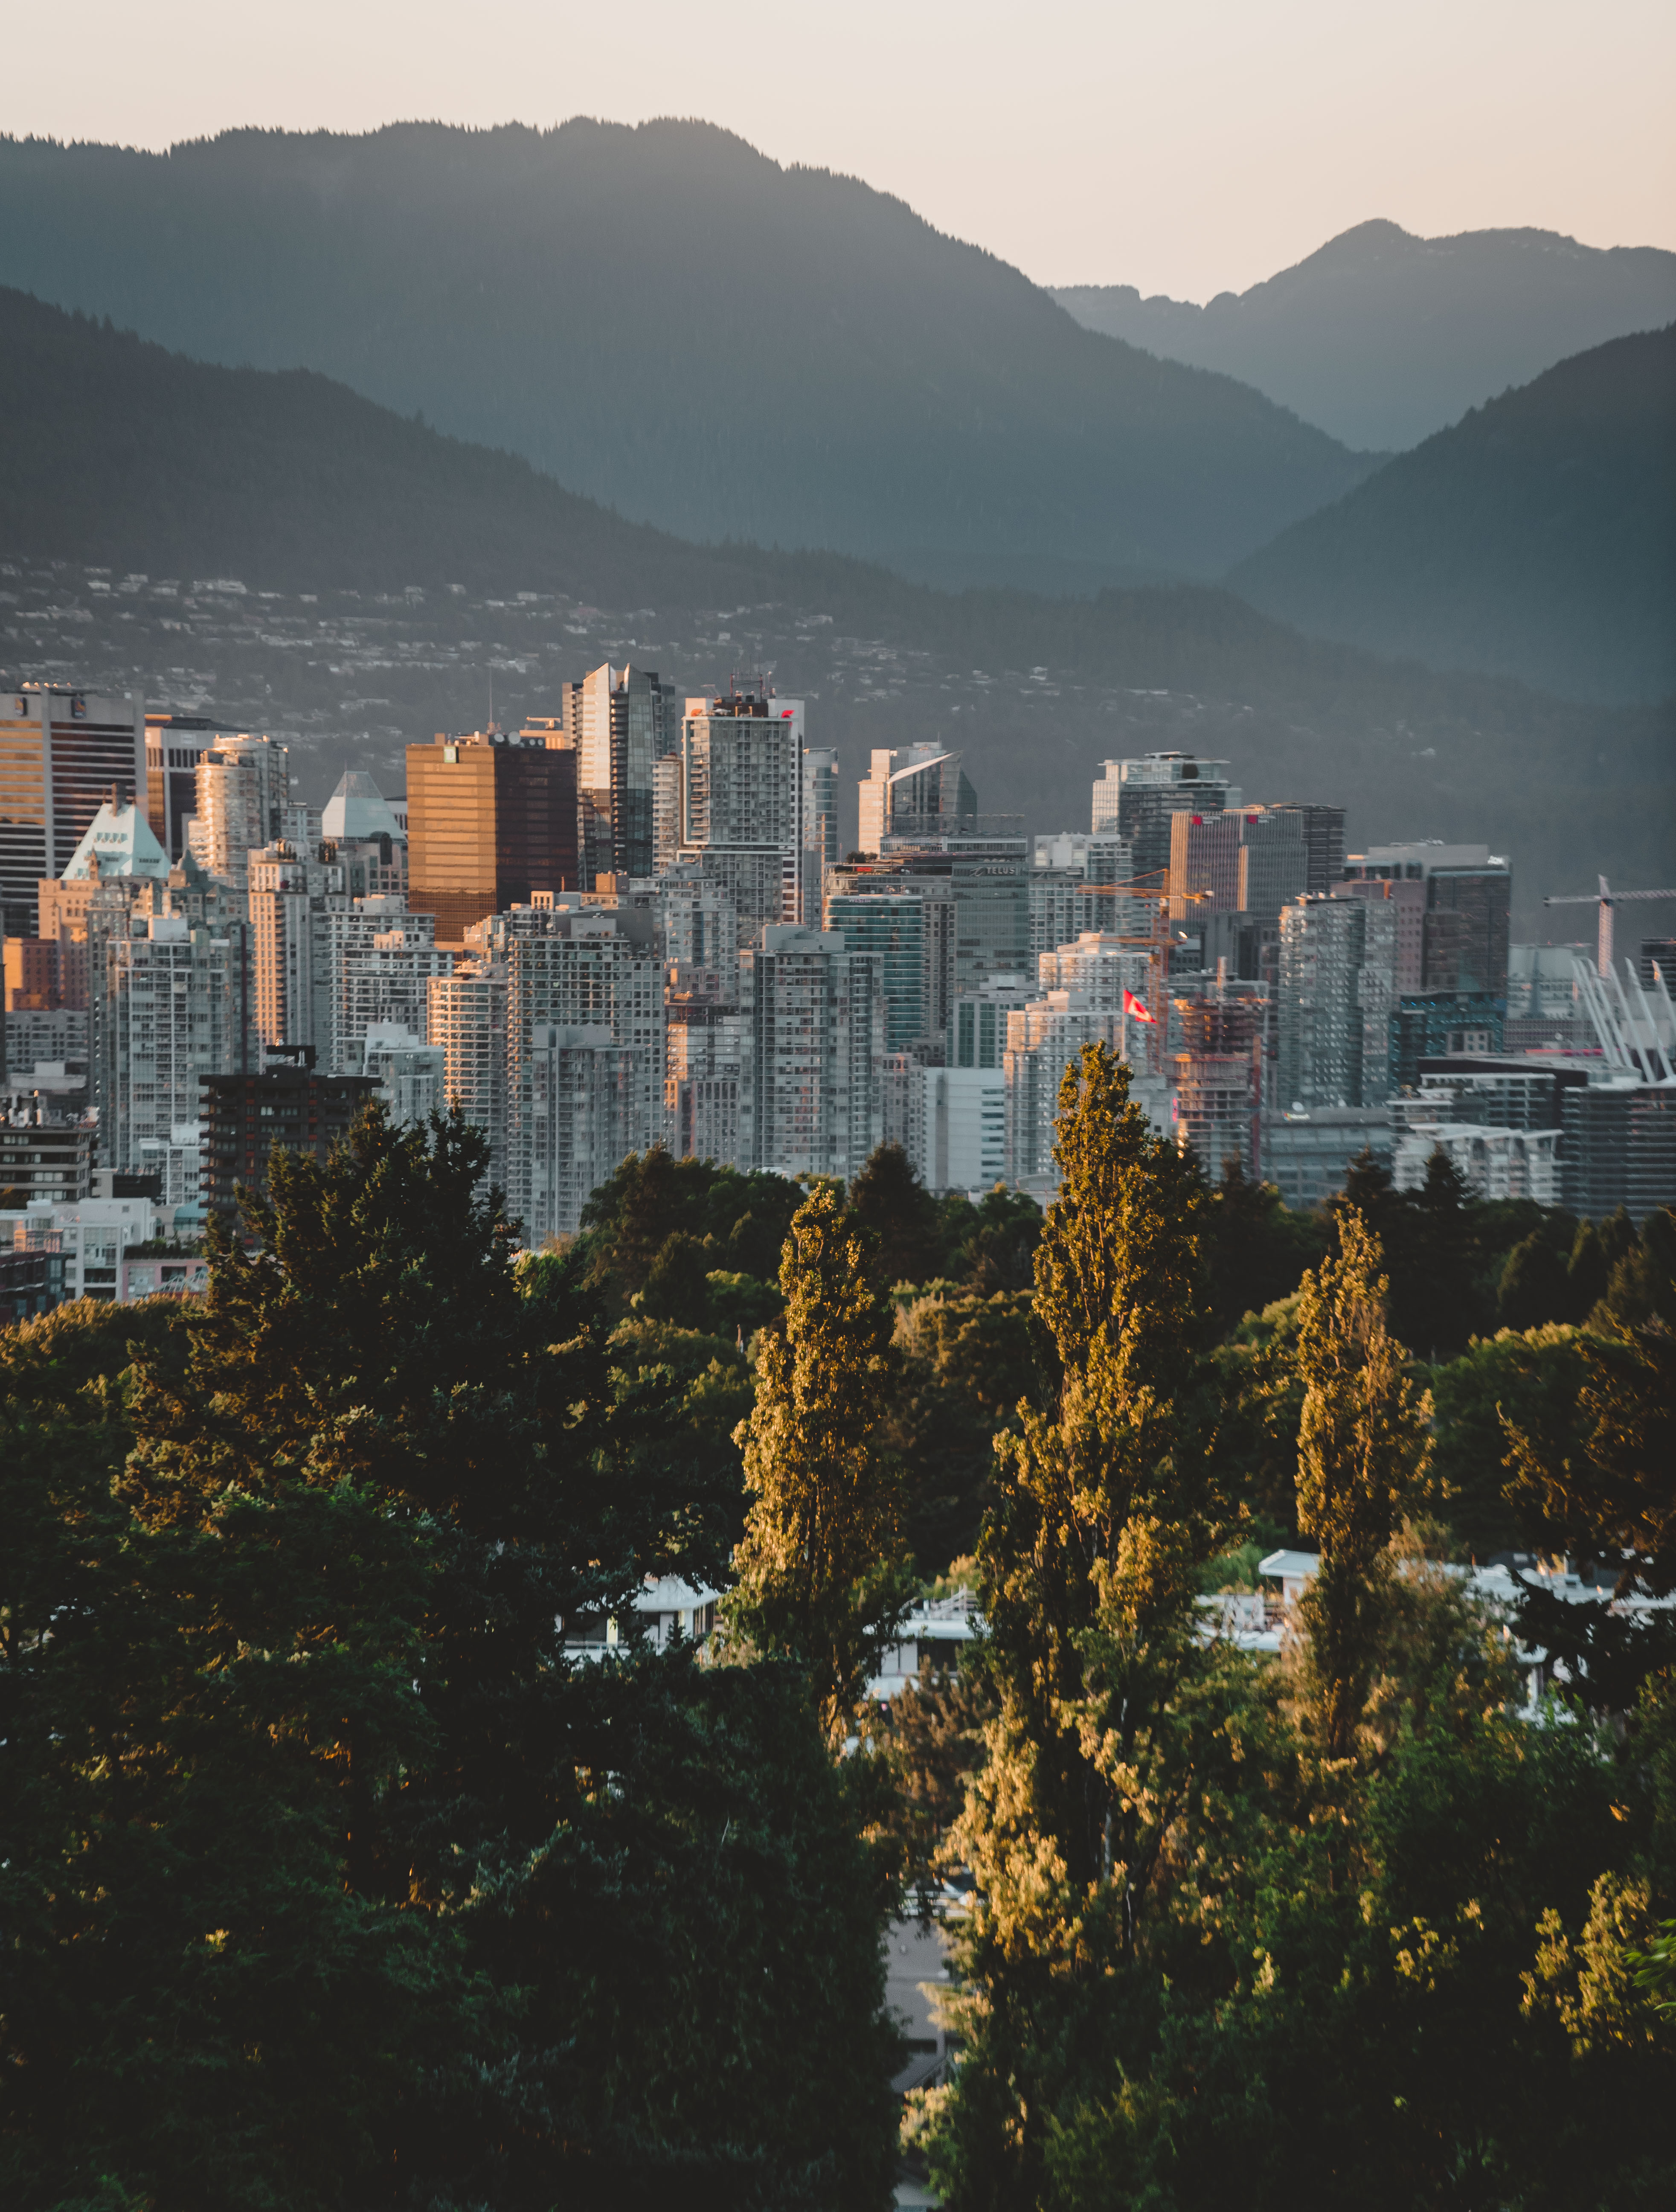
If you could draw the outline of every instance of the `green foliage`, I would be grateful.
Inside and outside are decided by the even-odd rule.
[[[857,1704],[902,1613],[910,1589],[900,1533],[899,1485],[877,1442],[890,1371],[891,1314],[868,1279],[868,1252],[831,1183],[813,1190],[792,1219],[780,1274],[786,1306],[783,1327],[766,1335],[758,1352],[756,1405],[739,1431],[750,1504],[744,1540],[734,1558],[738,1585],[726,1603],[732,1633],[750,1650],[787,1655],[807,1669],[814,1702],[829,1738],[840,1742],[851,1730]]]
[[[699,1669],[684,1650],[577,1668],[562,1650],[563,1620],[626,1607],[647,1572],[714,1573],[738,1479],[710,1480],[692,1402],[737,1356],[674,1332],[617,1343],[579,1252],[515,1265],[508,1225],[483,1195],[484,1142],[457,1120],[398,1136],[373,1113],[327,1164],[281,1154],[248,1250],[218,1234],[204,1302],[62,1312],[0,1340],[9,1540],[0,1636],[0,1903],[8,1932],[0,2176],[21,2212],[84,2201],[260,2209],[414,2201],[438,2207],[641,2202],[677,2185],[743,2203],[876,2203],[888,2187],[890,2034],[882,2023],[881,1871],[792,1671]],[[822,2057],[782,2033],[787,2010],[816,2024]]]
[[[1541,1517],[1508,1488],[1514,1473],[1509,1428],[1543,1434],[1563,1461],[1573,1452],[1576,1404],[1586,1370],[1577,1331],[1552,1324],[1519,1334],[1509,1329],[1475,1340],[1462,1355],[1432,1371],[1433,1421],[1431,1474],[1442,1509],[1466,1556],[1482,1561],[1503,1550],[1536,1548],[1545,1540]]]
[[[659,1291],[659,1318],[673,1319],[688,1327],[703,1327],[707,1318],[704,1279],[708,1271],[742,1273],[770,1284],[777,1274],[780,1251],[791,1219],[805,1194],[798,1185],[769,1173],[737,1171],[695,1158],[677,1160],[659,1146],[642,1155],[629,1154],[589,1199],[581,1219],[591,1275],[616,1304],[643,1293],[672,1238],[695,1240],[707,1257],[703,1269],[692,1266],[689,1244],[678,1244],[669,1255]]]
[[[1019,1402],[1038,1398],[1042,1384],[1029,1295],[962,1296],[938,1289],[916,1297],[898,1315],[895,1341],[897,1360],[882,1439],[903,1468],[903,1525],[919,1574],[928,1578],[955,1557],[972,1553],[993,1486],[995,1437],[1017,1426]]]
[[[1406,1353],[1385,1327],[1387,1279],[1380,1273],[1380,1245],[1357,1216],[1340,1215],[1340,1252],[1304,1279],[1299,1309],[1297,1365],[1305,1392],[1298,1435],[1298,1516],[1300,1528],[1319,1545],[1320,1567],[1301,1604],[1319,1693],[1322,1743],[1330,1759],[1351,1757],[1372,1674],[1381,1590],[1378,1569],[1412,1487],[1423,1453],[1422,1425],[1406,1372]]]
[[[1571,1279],[1565,1256],[1539,1230],[1533,1231],[1514,1248],[1503,1269],[1497,1288],[1497,1310],[1503,1328],[1521,1333],[1547,1324],[1582,1318],[1574,1311]]]
[[[883,1291],[899,1283],[923,1284],[939,1273],[942,1254],[938,1208],[899,1143],[877,1146],[849,1186],[848,1204],[851,1218],[871,1244],[874,1279]]]
[[[1209,1311],[1218,1337],[1226,1338],[1247,1315],[1258,1314],[1295,1292],[1306,1269],[1320,1259],[1328,1243],[1328,1226],[1319,1215],[1293,1213],[1284,1206],[1274,1185],[1250,1182],[1235,1160],[1210,1194],[1204,1232]]]

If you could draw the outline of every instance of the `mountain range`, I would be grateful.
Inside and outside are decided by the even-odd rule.
[[[319,370],[398,412],[525,458],[575,491],[693,540],[825,548],[877,559],[927,580],[1078,590],[1164,575],[1212,576],[1349,489],[1377,465],[1230,378],[1172,362],[1085,329],[1045,293],[995,257],[939,234],[899,201],[826,171],[780,167],[730,133],[698,122],[621,126],[577,119],[550,131],[402,124],[360,137],[239,131],[157,154],[96,145],[0,138],[0,283],[95,314],[210,363]]]
[[[1510,386],[1525,383],[1560,360],[1620,336],[1663,326],[1676,319],[1676,253],[1650,247],[1592,248],[1555,233],[1533,228],[1488,230],[1430,239],[1414,236],[1390,221],[1369,221],[1342,234],[1300,262],[1240,294],[1224,292],[1202,307],[1120,285],[1056,287],[1054,296],[1089,327],[1171,360],[1236,376],[1353,447],[1406,450]]]
[[[1619,338],[1560,363],[1396,459],[1340,501],[1292,526],[1232,573],[1229,582],[1252,604],[1310,632],[1450,667],[1506,672],[1572,696],[1600,699],[1657,698],[1676,692],[1676,325],[1659,331]]]
[[[840,746],[851,779],[871,746],[932,736],[962,748],[986,811],[1017,811],[1036,830],[1082,826],[1098,760],[1162,744],[1227,757],[1251,797],[1314,796],[1348,807],[1351,838],[1478,836],[1513,854],[1523,929],[1537,927],[1539,890],[1580,887],[1596,872],[1644,881],[1661,865],[1673,794],[1671,710],[1586,709],[1492,677],[1445,674],[1301,635],[1222,590],[1178,585],[1049,599],[1012,590],[936,591],[841,556],[684,544],[573,495],[519,459],[446,437],[311,373],[233,370],[194,362],[103,325],[5,291],[0,378],[0,657],[7,683],[43,676],[227,716],[292,737],[308,788],[322,799],[343,766],[371,765],[388,790],[399,787],[402,743],[482,721],[491,683],[501,719],[553,710],[558,684],[604,659],[642,660],[691,690],[761,667],[810,704],[811,739]]]

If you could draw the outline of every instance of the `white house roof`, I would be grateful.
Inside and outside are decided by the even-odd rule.
[[[361,842],[382,836],[399,837],[403,833],[390,807],[370,775],[360,771],[346,771],[322,812],[322,836],[336,842]]]
[[[1260,1562],[1258,1571],[1261,1576],[1285,1580],[1312,1578],[1318,1571],[1320,1561],[1318,1554],[1282,1548],[1272,1553]]]
[[[62,881],[85,879],[91,872],[91,860],[96,853],[101,876],[139,877],[166,880],[169,873],[169,861],[153,835],[145,817],[132,802],[118,806],[107,800],[100,805],[64,872]]]

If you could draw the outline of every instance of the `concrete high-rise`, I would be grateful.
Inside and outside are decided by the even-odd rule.
[[[222,736],[200,757],[195,769],[195,815],[188,835],[189,848],[200,865],[212,875],[242,890],[248,888],[248,855],[285,836],[291,791],[288,748],[268,736]]]
[[[157,712],[145,715],[146,806],[152,833],[171,861],[179,860],[186,853],[189,828],[197,811],[197,769],[199,761],[222,741],[234,739],[240,732],[208,717]]]
[[[252,1009],[248,925],[240,921],[197,927],[185,915],[128,915],[124,930],[103,939],[93,983],[89,1055],[102,1164],[123,1173],[138,1171],[143,1142],[168,1139],[173,1126],[199,1119],[199,1085],[207,1077],[245,1073],[254,1068],[258,1048]]]
[[[577,753],[568,744],[550,744],[539,737],[508,737],[492,732],[408,747],[409,905],[435,918],[438,944],[460,949],[472,924],[543,894],[577,888]]]
[[[742,944],[768,924],[797,921],[804,888],[804,702],[780,698],[764,689],[688,698],[681,738],[679,855],[727,884],[738,913]]]
[[[509,1208],[538,1239],[550,1227],[536,1179],[541,1152],[536,1133],[535,1036],[537,1028],[603,1030],[616,1058],[610,1064],[623,1152],[646,1150],[663,1136],[665,1125],[665,1028],[663,975],[653,908],[584,902],[585,895],[574,894],[562,901],[519,908],[487,921],[473,932],[474,946],[492,960],[505,979],[503,1182]]]
[[[394,898],[372,897],[355,901],[349,912],[330,917],[336,997],[328,1065],[334,1073],[360,1073],[370,1035],[398,1028],[425,1037],[430,979],[452,974],[458,955],[434,945],[434,916],[408,914]]]
[[[507,1184],[507,973],[505,963],[483,957],[461,960],[449,975],[433,976],[428,981],[427,1041],[442,1048],[444,1094],[450,1111],[458,1104],[465,1119],[484,1134],[489,1147],[489,1177],[504,1191]]]
[[[1154,751],[1137,758],[1107,760],[1093,787],[1090,830],[1096,836],[1115,832],[1128,843],[1135,878],[1162,881],[1170,864],[1171,816],[1181,811],[1211,817],[1239,802],[1226,777],[1229,763],[1175,751]]]
[[[866,953],[875,960],[884,1002],[885,1049],[895,1054],[935,1035],[926,1018],[925,898],[914,890],[878,889],[834,893],[825,900],[824,928],[839,935],[850,952]]]
[[[859,848],[865,853],[881,854],[892,838],[913,840],[958,833],[962,823],[974,824],[977,811],[975,792],[964,773],[962,754],[930,744],[915,744],[902,748],[873,750],[867,778],[859,786]]]
[[[1507,860],[1491,854],[1487,846],[1429,842],[1374,847],[1345,860],[1345,878],[1350,884],[1423,884],[1419,978],[1403,986],[1425,993],[1484,994],[1506,999],[1509,938],[1510,871]]]
[[[676,750],[679,703],[672,686],[661,684],[655,671],[606,663],[563,689],[559,721],[526,724],[526,735],[542,732],[550,745],[567,744],[575,752],[578,815],[576,871],[567,887],[594,890],[601,875],[643,877],[653,873],[654,860],[654,763]]]
[[[408,1025],[391,1020],[369,1024],[362,1039],[361,1065],[356,1071],[374,1083],[397,1127],[425,1127],[432,1114],[446,1111],[445,1049],[428,1043]]]
[[[119,801],[146,803],[145,720],[143,703],[138,697],[106,697],[30,683],[16,692],[0,694],[0,923],[9,934],[29,935],[35,919],[38,884],[61,877],[102,805],[116,792]]]
[[[883,1136],[879,1076],[884,1051],[884,1002],[875,962],[870,955],[850,952],[840,934],[789,925],[770,925],[761,945],[741,957],[752,1022],[753,1122],[757,1166],[784,1176],[828,1175],[848,1180],[857,1174]]]
[[[549,1236],[575,1233],[592,1192],[609,1179],[627,1153],[637,1148],[637,1055],[632,1048],[618,1046],[605,1025],[537,1024],[529,1039],[519,1213],[525,1245],[537,1249]]]
[[[298,851],[288,843],[275,842],[248,855],[248,898],[254,970],[256,1024],[267,1045],[307,1045],[314,1048],[319,1065],[331,1066],[337,985],[330,916],[348,914],[350,903],[342,869]]]
[[[1098,1042],[1121,1054],[1125,1021],[1121,1012],[1096,1007],[1082,992],[1055,988],[1009,1015],[1003,1066],[1005,1091],[1007,1173],[1011,1181],[1039,1188],[1054,1180],[1053,1147],[1060,1087],[1066,1070],[1088,1042]]]
[[[1281,1110],[1382,1105],[1390,1091],[1390,1024],[1395,998],[1396,910],[1389,902],[1309,895],[1292,902],[1282,912],[1278,970],[1277,1103]]]

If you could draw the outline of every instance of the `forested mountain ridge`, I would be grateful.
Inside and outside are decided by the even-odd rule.
[[[1353,446],[1405,449],[1457,420],[1465,411],[1573,354],[1676,318],[1676,253],[1652,247],[1595,248],[1539,228],[1489,230],[1430,239],[1416,237],[1393,222],[1374,220],[1342,233],[1298,264],[1241,293],[1222,292],[1202,307],[1120,284],[1055,287],[1054,296],[1089,326],[1165,357],[1232,374]]]
[[[1568,696],[1606,701],[1668,696],[1676,685],[1676,324],[1661,331],[1620,338],[1558,364],[1527,385],[1503,394],[1387,466],[1339,503],[1292,527],[1232,573],[1230,583],[1254,605],[1314,634],[1421,659],[1432,666],[1501,670]]]
[[[361,137],[236,131],[161,154],[0,139],[0,282],[103,316],[205,361],[320,370],[401,412],[522,454],[577,490],[693,538],[836,548],[942,580],[1084,589],[1162,574],[1212,574],[1356,483],[1372,465],[1233,380],[1163,362],[1087,331],[1015,269],[932,229],[901,202],[825,171],[780,167],[731,134],[700,123],[659,122],[633,129],[578,119],[550,132],[400,125]]]
[[[695,690],[741,666],[771,670],[783,691],[808,697],[822,741],[843,748],[847,789],[870,748],[939,732],[960,743],[986,809],[1021,813],[1035,829],[1082,825],[1099,759],[1171,744],[1227,757],[1249,794],[1305,793],[1348,806],[1351,840],[1403,835],[1479,836],[1512,855],[1520,905],[1596,871],[1655,879],[1672,750],[1666,711],[1603,714],[1547,699],[1501,678],[1443,675],[1299,635],[1223,590],[1182,586],[1051,600],[1006,591],[937,592],[843,556],[686,544],[577,497],[513,457],[456,442],[313,374],[210,368],[7,291],[0,383],[0,653],[11,682],[49,673],[287,733],[310,794],[322,800],[345,766],[361,765],[399,789],[402,745],[442,726],[478,726],[492,680],[501,716],[551,712],[556,685],[603,659],[634,659]]]

